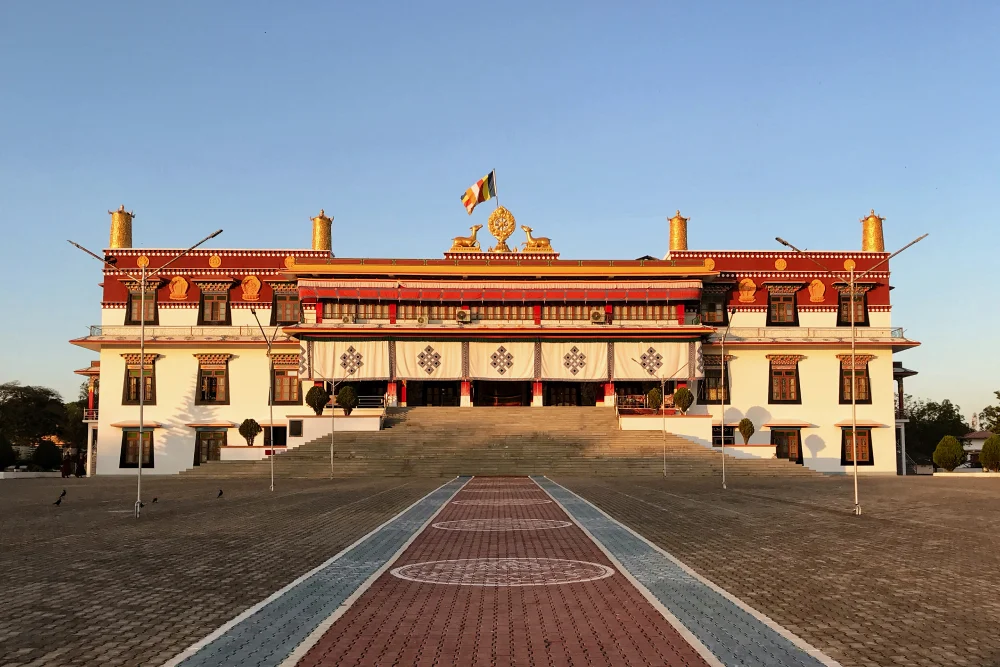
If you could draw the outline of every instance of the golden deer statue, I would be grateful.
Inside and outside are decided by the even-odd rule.
[[[551,244],[550,239],[546,237],[533,237],[532,234],[533,229],[527,226],[522,225],[521,228],[526,234],[528,240],[522,244],[525,248],[525,252],[541,252],[552,253],[553,251]]]
[[[453,250],[471,249],[472,248],[479,249],[480,245],[476,237],[478,232],[482,227],[484,225],[478,224],[470,227],[472,234],[466,238],[462,236],[453,238],[452,247]]]

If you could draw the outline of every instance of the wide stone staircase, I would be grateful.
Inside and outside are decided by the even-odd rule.
[[[534,474],[595,476],[662,475],[664,438],[660,431],[619,431],[614,410],[602,407],[494,407],[472,408],[423,407],[389,409],[384,431],[334,434],[334,475],[339,476],[448,476],[464,474],[493,475],[523,475]],[[687,477],[721,475],[722,454],[676,435],[666,434],[666,474]],[[327,435],[275,457],[276,474],[282,477],[322,478],[330,475],[330,439]],[[820,474],[785,460],[736,458],[726,455],[726,476],[816,476]],[[266,460],[207,462],[182,474],[189,476],[228,477],[255,477],[269,475],[270,463]]]

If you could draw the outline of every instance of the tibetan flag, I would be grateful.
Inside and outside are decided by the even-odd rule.
[[[495,172],[491,171],[488,175],[480,179],[465,192],[461,199],[470,216],[477,204],[484,202],[496,196],[495,181]]]

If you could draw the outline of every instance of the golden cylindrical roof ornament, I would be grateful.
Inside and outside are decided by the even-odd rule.
[[[317,250],[332,251],[331,229],[332,225],[332,218],[326,216],[324,210],[321,209],[318,216],[312,218],[313,225],[312,236],[312,249]]]
[[[111,216],[111,220],[109,248],[132,248],[132,221],[135,213],[126,211],[123,204],[117,211],[107,211]]]
[[[883,232],[883,218],[875,214],[873,208],[867,216],[861,219],[862,225],[862,251],[867,252],[885,252]]]
[[[688,250],[687,237],[687,225],[689,218],[682,217],[678,209],[675,216],[669,219],[669,251]]]

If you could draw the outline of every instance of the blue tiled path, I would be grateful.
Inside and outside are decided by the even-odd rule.
[[[330,617],[364,582],[386,564],[417,532],[470,478],[460,477],[440,487],[336,558],[215,638],[179,663],[183,667],[212,667],[246,665],[277,667],[324,621]]]
[[[532,477],[535,481],[604,547],[646,589],[724,664],[752,667],[813,667],[839,664],[816,650],[801,647],[769,625],[681,567],[676,560],[666,555],[582,498],[545,477]]]

